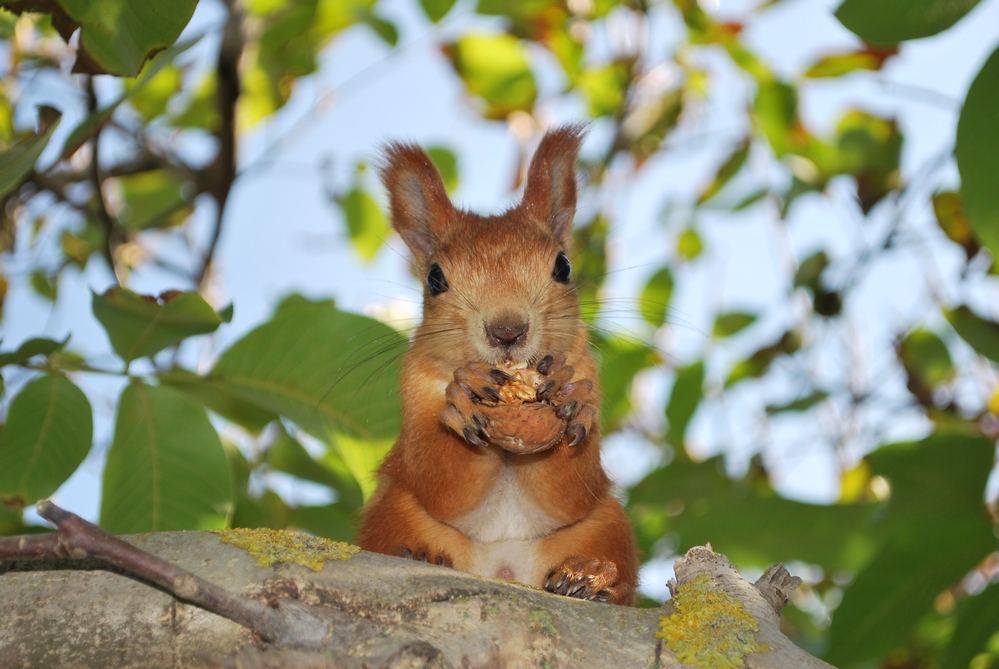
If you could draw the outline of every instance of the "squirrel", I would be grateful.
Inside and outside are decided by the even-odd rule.
[[[499,216],[482,216],[454,207],[428,154],[414,144],[392,143],[386,147],[380,173],[389,195],[392,224],[411,251],[414,271],[423,278],[423,317],[402,362],[402,430],[377,473],[377,488],[362,514],[357,543],[365,550],[443,565],[489,577],[518,581],[575,598],[633,606],[637,590],[638,566],[633,529],[600,463],[599,398],[596,364],[590,352],[587,327],[581,317],[568,254],[577,194],[575,165],[583,135],[582,126],[568,125],[546,132],[531,161],[521,202]],[[495,399],[511,365],[528,366],[543,377],[537,397],[561,399],[548,409],[564,426],[564,435],[546,451],[516,454],[502,448],[478,402]]]

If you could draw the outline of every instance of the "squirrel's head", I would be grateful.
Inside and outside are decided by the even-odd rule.
[[[521,203],[501,215],[484,217],[455,208],[448,197],[439,173],[426,153],[415,145],[394,143],[387,146],[382,174],[389,196],[393,224],[411,251],[414,270],[424,283],[424,317],[414,342],[424,351],[456,366],[472,360],[495,364],[503,362],[534,362],[545,354],[571,351],[586,328],[582,327],[569,258],[571,226],[576,204],[576,178],[575,165],[582,137],[581,126],[566,126],[546,133],[531,162]]]

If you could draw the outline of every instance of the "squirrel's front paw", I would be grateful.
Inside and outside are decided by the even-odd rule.
[[[488,364],[476,362],[470,362],[454,372],[454,381],[450,382],[445,391],[446,408],[441,412],[440,417],[444,423],[471,444],[481,447],[486,447],[488,437],[486,433],[487,420],[478,409],[473,399],[492,401],[499,401],[498,384],[509,378],[508,374]]]
[[[537,394],[539,400],[551,402],[556,408],[556,415],[567,422],[565,433],[569,437],[568,445],[573,446],[582,442],[588,434],[597,415],[597,409],[589,401],[594,384],[588,379],[571,381],[575,369],[565,364],[566,360],[563,355],[547,355],[538,362],[536,367],[539,373],[549,378],[538,387]]]
[[[422,547],[414,549],[407,547],[401,550],[399,556],[405,559],[435,564],[442,566],[453,567],[453,563],[450,557],[446,553],[442,552],[435,553]]]
[[[595,559],[588,560],[576,557],[570,557],[557,567],[550,571],[544,583],[544,589],[552,593],[592,601],[605,602],[616,601],[619,588],[617,566],[612,562]]]

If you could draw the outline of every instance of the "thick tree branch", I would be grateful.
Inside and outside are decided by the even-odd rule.
[[[656,637],[662,620],[676,611],[672,605],[657,609],[636,609],[574,600],[524,586],[421,563],[362,552],[345,562],[327,562],[319,572],[292,563],[261,567],[250,554],[207,532],[136,535],[127,542],[98,535],[69,514],[60,527],[59,554],[39,564],[37,553],[53,541],[15,538],[0,542],[22,541],[36,561],[11,563],[9,549],[0,554],[0,609],[11,613],[0,618],[0,668],[29,663],[33,666],[102,666],[329,667],[601,667],[682,667],[671,642]],[[723,556],[700,547],[678,561],[676,570],[680,593],[695,580],[727,595],[758,622],[758,630],[748,634],[767,649],[747,652],[743,660],[748,667],[819,669],[829,667],[795,646],[780,632],[778,610],[795,580],[778,566],[767,572],[756,587],[742,579]],[[286,616],[288,626],[270,636],[277,642],[262,644],[245,628],[189,605],[192,588],[205,592],[214,587],[226,594],[244,591],[249,602],[268,602],[260,607]],[[96,555],[133,575],[176,594],[177,599],[153,588],[143,588],[117,574],[95,571],[65,571]],[[197,604],[213,610],[217,603],[207,598]],[[125,545],[107,552],[109,541]]]

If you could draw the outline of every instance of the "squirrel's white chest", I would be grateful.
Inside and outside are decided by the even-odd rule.
[[[518,482],[509,468],[504,468],[494,487],[476,507],[455,521],[453,525],[472,540],[474,554],[470,571],[487,577],[502,578],[540,586],[550,565],[538,564],[536,554],[540,540],[557,530],[560,524],[542,509],[521,490]]]

